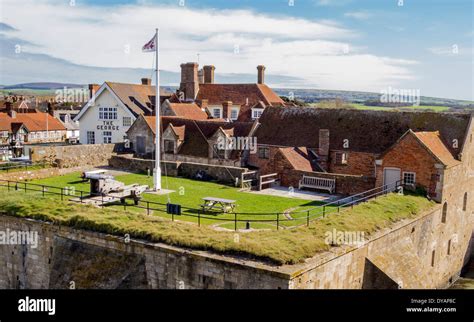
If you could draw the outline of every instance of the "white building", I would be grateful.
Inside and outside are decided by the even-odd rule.
[[[81,110],[75,119],[80,125],[80,143],[85,144],[119,143],[124,141],[127,131],[139,115],[152,115],[154,110],[155,92],[155,86],[151,86],[151,79],[143,78],[141,84],[128,84],[108,82],[103,83],[99,88],[98,85],[89,85],[92,97]],[[162,101],[170,96],[161,90],[160,95]]]

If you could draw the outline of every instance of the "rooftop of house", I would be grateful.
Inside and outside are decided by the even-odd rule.
[[[329,129],[330,134],[330,150],[342,150],[344,142],[348,142],[350,151],[364,152],[378,154],[382,153],[396,142],[406,132],[410,129],[416,132],[423,131],[439,131],[439,138],[455,158],[461,151],[468,127],[471,114],[467,113],[412,112],[404,112],[368,111],[341,109],[326,109],[295,107],[267,107],[259,120],[260,124],[255,134],[259,143],[278,146],[295,147],[304,147],[317,148],[319,144],[319,129]],[[457,140],[458,146],[451,144],[453,140]]]
[[[428,132],[414,132],[410,131],[424,146],[434,157],[444,165],[450,167],[459,164],[459,161],[455,159],[446,146],[442,141],[440,135],[438,131]]]
[[[303,147],[285,147],[283,148],[279,148],[279,151],[291,165],[295,170],[310,171],[316,171],[316,163],[311,161],[315,159],[311,154],[313,153],[307,148]]]
[[[173,111],[176,116],[184,118],[199,120],[203,120],[208,119],[208,117],[207,113],[200,108],[197,104],[193,103],[169,103],[169,108]]]
[[[161,119],[162,132],[166,130],[169,125],[172,125],[176,133],[177,130],[182,131],[179,136],[185,138],[178,154],[189,155],[203,157],[208,157],[208,150],[209,144],[208,140],[221,128],[225,131],[232,130],[235,137],[245,137],[249,136],[254,126],[254,122],[233,122],[233,123],[205,120],[193,120],[176,117],[164,116]],[[155,123],[156,120],[154,116],[143,116],[146,122],[155,135],[156,124]]]
[[[12,117],[6,113],[0,113],[0,130],[4,131],[8,131],[14,133],[19,129],[19,124],[23,124],[30,132],[47,131],[57,131],[66,130],[65,126],[58,120],[47,113],[39,112],[38,111],[35,113],[16,113],[16,117]]]
[[[136,115],[145,114],[149,115],[153,113],[155,102],[156,90],[155,86],[139,84],[120,83],[114,82],[105,82],[124,104],[126,106],[130,109],[132,113]],[[164,89],[160,88],[160,97],[170,97],[171,93],[166,92]]]

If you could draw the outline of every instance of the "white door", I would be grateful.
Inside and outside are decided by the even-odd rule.
[[[401,170],[397,168],[384,168],[384,185],[389,185],[390,183],[390,190],[395,190],[396,186],[396,182],[400,180],[401,178]]]

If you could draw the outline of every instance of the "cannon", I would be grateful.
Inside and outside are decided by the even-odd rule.
[[[126,185],[122,182],[118,181],[111,175],[100,173],[89,173],[84,177],[90,180],[90,193],[92,197],[101,196],[107,197],[102,199],[104,203],[112,203],[119,199],[121,203],[125,203],[125,199],[129,198],[134,200],[136,206],[141,198],[142,193],[148,189],[148,185],[142,185],[136,184]]]

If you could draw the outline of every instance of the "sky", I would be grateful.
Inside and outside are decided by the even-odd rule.
[[[388,89],[420,90],[420,95],[448,98],[474,100],[473,0],[219,0],[92,0],[1,0],[0,5],[0,84],[9,85],[14,83],[40,81],[83,83],[110,81],[134,81],[139,75],[149,76],[153,67],[153,54],[141,52],[141,47],[152,38],[155,28],[160,28],[160,70],[166,73],[165,82],[174,85],[179,82],[180,63],[199,60],[200,65],[213,64],[216,68],[216,77],[230,81],[256,79],[256,65],[266,65],[269,86],[381,92]]]

